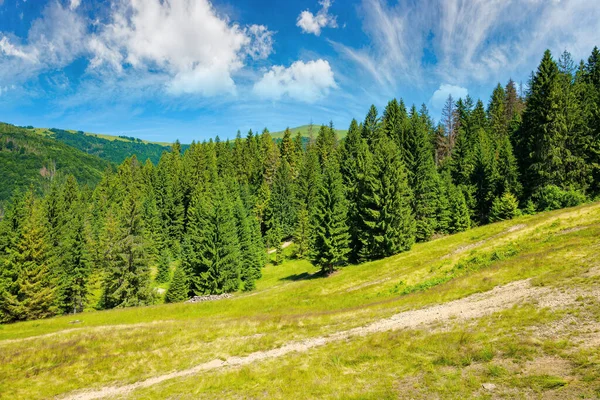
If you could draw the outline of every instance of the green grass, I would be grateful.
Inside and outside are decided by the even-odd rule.
[[[132,383],[150,377],[195,366],[200,363],[279,347],[287,342],[325,335],[360,326],[402,311],[450,301],[520,279],[533,278],[533,284],[561,289],[595,287],[599,277],[588,273],[600,257],[600,204],[596,203],[494,224],[417,245],[409,252],[375,262],[345,267],[326,279],[316,275],[318,270],[305,260],[290,260],[279,266],[266,266],[254,292],[236,294],[232,299],[196,304],[176,304],[88,313],[0,326],[0,394],[10,399],[35,399],[62,395],[71,391]],[[525,304],[467,324],[456,323],[442,330],[417,330],[380,333],[324,346],[303,354],[296,354],[235,369],[205,373],[185,379],[171,381],[129,394],[136,398],[396,398],[401,394],[415,398],[442,397],[446,398],[489,397],[480,384],[494,381],[502,390],[535,395],[551,391],[594,395],[598,380],[598,351],[577,347],[568,338],[540,341],[532,340],[529,332],[561,319],[565,313]],[[529,372],[525,367],[534,360],[549,356],[568,360],[569,374]],[[571,313],[579,318],[600,320],[600,307],[592,299],[581,298],[581,307]]]
[[[299,131],[303,137],[309,137],[310,133],[310,125],[305,125],[289,129],[291,130],[292,138],[296,136]],[[335,129],[338,139],[344,138],[347,134],[347,130],[339,129]],[[278,139],[283,138],[285,130],[281,131],[275,132],[270,133],[273,138]],[[312,136],[316,139],[321,125],[312,125]]]

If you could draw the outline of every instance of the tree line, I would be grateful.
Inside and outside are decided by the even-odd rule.
[[[282,139],[275,142],[267,130],[257,135],[252,132],[231,142],[217,139],[193,144],[184,152],[178,142],[155,165],[130,156],[116,170],[109,167],[96,187],[79,186],[74,177],[56,175],[43,197],[31,191],[15,194],[0,223],[0,320],[7,322],[80,312],[91,306],[103,309],[151,304],[162,301],[153,281],[168,285],[163,301],[178,302],[195,295],[252,290],[267,260],[267,249],[276,248],[275,264],[283,262],[282,241],[294,240],[295,257],[310,259],[326,276],[339,266],[387,257],[410,249],[417,242],[529,213],[579,204],[600,194],[600,53],[596,47],[587,61],[576,65],[566,51],[556,61],[547,50],[524,95],[512,80],[495,88],[487,105],[469,98],[447,100],[440,123],[435,124],[425,106],[407,108],[402,100],[391,100],[381,114],[373,105],[362,122],[353,120],[343,141],[338,138],[332,125],[319,127],[308,139],[287,130]],[[95,304],[89,304],[91,291],[98,291]]]

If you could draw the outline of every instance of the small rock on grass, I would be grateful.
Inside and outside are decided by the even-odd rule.
[[[483,383],[482,386],[485,390],[492,391],[496,389],[496,385],[492,383]]]

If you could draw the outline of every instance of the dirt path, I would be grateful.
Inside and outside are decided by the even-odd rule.
[[[524,280],[497,287],[490,291],[476,294],[454,301],[417,310],[403,312],[367,325],[335,333],[328,336],[317,337],[290,343],[276,349],[255,352],[243,357],[231,357],[225,360],[215,360],[198,365],[192,368],[154,377],[128,385],[105,387],[97,390],[72,393],[63,398],[71,400],[89,400],[124,394],[137,389],[149,387],[171,379],[184,377],[215,369],[245,365],[262,360],[279,357],[295,352],[303,352],[330,343],[358,336],[364,336],[374,333],[400,329],[412,328],[438,322],[467,320],[482,317],[510,307],[525,300],[532,300],[545,307],[562,306],[574,302],[578,293],[556,293],[549,289],[531,286],[529,280]]]
[[[283,249],[288,247],[294,242],[290,241],[286,241],[281,244],[281,248]],[[276,252],[278,250],[274,249],[271,249],[266,253],[271,254],[272,254]]]

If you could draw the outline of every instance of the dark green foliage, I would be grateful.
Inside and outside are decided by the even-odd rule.
[[[154,297],[150,287],[150,271],[148,263],[148,252],[141,206],[139,186],[139,165],[136,158],[126,160],[120,169],[119,175],[124,191],[122,203],[109,212],[109,221],[106,226],[107,239],[111,242],[108,248],[106,268],[101,306],[105,308],[124,307],[150,304],[154,302]]]
[[[190,241],[191,251],[188,256],[190,287],[195,294],[217,294],[235,291],[239,289],[241,268],[240,259],[240,247],[234,214],[232,201],[223,183],[218,180],[205,192],[196,194],[190,207],[190,221],[188,227],[188,237]]]
[[[235,207],[234,211],[237,227],[238,240],[240,248],[241,261],[240,272],[241,279],[244,284],[244,290],[248,291],[254,289],[256,280],[260,278],[262,265],[263,264],[260,250],[256,248],[257,243],[252,237],[257,233],[252,230],[251,216],[240,198],[235,201]],[[258,234],[260,237],[260,232]]]
[[[292,173],[289,165],[284,157],[277,169],[271,189],[270,199],[267,208],[267,212],[269,224],[268,229],[280,229],[280,238],[288,238],[292,236],[294,232],[296,221],[296,215],[294,185],[292,179]]]
[[[86,154],[63,143],[27,131],[8,124],[0,123],[0,202],[9,198],[16,189],[23,191],[33,185],[38,194],[48,187],[51,179],[58,174],[75,176],[80,184],[94,185],[99,182],[103,172],[110,163],[97,157]]]
[[[82,312],[87,302],[88,286],[88,282],[91,272],[91,267],[89,259],[87,237],[85,229],[84,215],[80,209],[71,209],[72,214],[70,219],[65,226],[64,241],[60,247],[64,251],[60,254],[59,285],[59,306],[64,313],[73,313]]]
[[[323,274],[331,274],[336,266],[342,265],[347,262],[347,256],[350,250],[349,245],[349,238],[347,222],[347,202],[344,194],[342,177],[339,171],[339,164],[334,160],[329,160],[325,165],[319,188],[315,210],[312,249],[310,255],[313,262],[322,269]]]
[[[308,254],[309,250],[311,232],[310,231],[310,224],[309,213],[306,207],[299,208],[298,214],[296,230],[294,234],[294,241],[296,245],[296,257],[300,258],[304,258]]]
[[[168,250],[163,250],[160,256],[157,267],[157,274],[154,280],[158,283],[166,283],[170,281],[171,277],[170,265],[171,259],[170,255]]]
[[[408,183],[405,170],[397,148],[393,141],[386,137],[381,137],[374,145],[373,155],[363,145],[363,150],[365,161],[359,189],[360,196],[358,205],[360,222],[358,235],[361,247],[358,252],[359,260],[377,259],[410,249],[415,239],[415,225],[414,218],[411,208],[412,195]]]
[[[448,189],[449,209],[449,213],[450,221],[448,229],[450,233],[455,233],[467,230],[471,227],[470,213],[462,190],[451,183]]]
[[[118,138],[126,140],[111,140],[78,132],[73,132],[52,128],[49,131],[51,137],[74,148],[117,164],[134,155],[140,160],[144,161],[148,159],[154,163],[158,162],[163,152],[170,150],[168,145],[152,143],[147,143],[135,138],[121,136]]]
[[[82,311],[88,306],[107,308],[151,304],[157,299],[150,285],[150,265],[158,265],[157,282],[169,282],[169,263],[178,264],[164,301],[183,301],[192,295],[252,290],[268,258],[279,264],[284,262],[283,240],[293,240],[297,257],[308,257],[327,274],[344,263],[382,258],[409,249],[414,241],[466,230],[472,225],[511,218],[520,213],[519,204],[525,213],[578,205],[600,194],[600,51],[595,48],[588,60],[577,65],[566,52],[555,62],[548,51],[532,79],[526,99],[513,82],[495,88],[486,109],[482,101],[468,98],[447,102],[442,123],[435,124],[424,105],[419,112],[413,105],[408,116],[402,99],[389,101],[380,119],[376,107],[371,107],[362,125],[352,120],[346,138],[339,143],[332,125],[322,126],[307,138],[300,131],[293,140],[291,129],[273,138],[266,128],[260,136],[250,131],[244,140],[239,132],[234,142],[218,140],[191,144],[186,152],[178,141],[162,154],[156,166],[149,160],[142,166],[135,157],[125,159],[117,170],[106,162],[69,147],[58,141],[8,125],[0,125],[0,319],[6,322]],[[403,294],[423,289],[482,264],[476,259],[470,265],[457,265],[447,276],[435,277],[420,286],[398,288]],[[56,140],[64,135],[85,147],[100,139],[54,130]],[[98,304],[87,304],[92,282],[102,282],[103,295]],[[121,143],[133,148],[147,145],[126,136]],[[32,187],[24,197],[18,190],[11,201],[5,201],[14,188],[21,189]],[[112,156],[122,157],[123,145]],[[267,248],[276,250],[268,257]]]
[[[416,239],[419,241],[425,241],[430,239],[436,229],[436,207],[439,206],[440,195],[436,190],[437,172],[435,166],[433,151],[428,136],[427,127],[417,113],[416,108],[413,106],[410,116],[409,141],[405,151],[408,155],[404,158],[410,161],[407,166],[408,179],[413,195],[412,207],[416,224]]]
[[[40,207],[35,201],[31,190],[25,199],[24,206],[24,220],[13,243],[7,249],[7,253],[2,272],[2,282],[0,296],[0,321],[7,322],[48,317],[56,314],[56,287],[51,277],[51,249],[49,245]]]
[[[178,266],[175,271],[172,279],[168,289],[165,295],[165,301],[169,303],[173,303],[180,302],[187,300],[188,298],[189,287],[187,278],[185,268],[181,266]]]
[[[584,203],[586,200],[586,196],[579,192],[572,190],[564,190],[557,186],[553,185],[548,185],[537,190],[532,197],[538,211],[548,211],[558,209],[565,207],[575,206]]]
[[[494,199],[490,213],[490,222],[494,222],[506,220],[513,218],[519,214],[518,205],[518,201],[516,197],[509,192],[505,192],[501,197]]]

